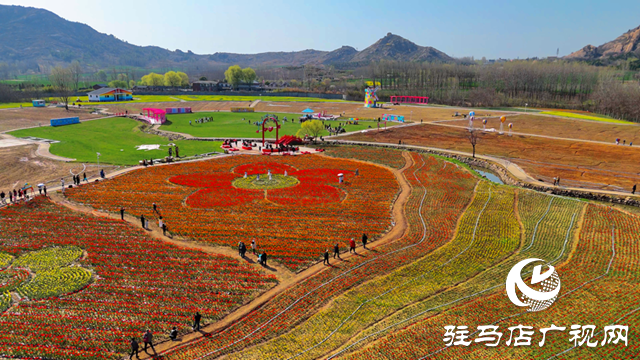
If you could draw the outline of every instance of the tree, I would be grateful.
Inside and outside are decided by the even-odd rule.
[[[71,71],[73,80],[74,90],[76,91],[79,89],[79,85],[80,79],[82,75],[82,68],[79,62],[75,61],[71,63],[71,65],[67,68]]]
[[[203,76],[202,75],[199,79],[199,81],[207,81],[207,77]]]
[[[152,86],[163,86],[164,82],[164,76],[152,72],[150,74],[143,76],[141,80],[143,85]]]
[[[254,81],[257,77],[256,73],[252,68],[248,67],[244,69],[243,68],[242,73],[244,82],[250,86],[252,85]]]
[[[69,98],[73,94],[73,90],[74,80],[72,71],[69,69],[65,69],[59,66],[53,68],[49,76],[49,80],[54,90],[57,94],[60,99],[65,105],[65,109],[68,111]]]
[[[476,149],[476,145],[479,137],[478,133],[476,130],[470,129],[469,132],[468,139],[473,149],[473,158],[475,158]]]
[[[127,88],[127,82],[123,80],[114,80],[110,82],[109,81],[108,86],[111,88]]]
[[[181,81],[182,81],[180,77],[177,73],[173,71],[170,71],[164,74],[164,85],[167,86],[174,87],[178,87],[181,85]]]
[[[183,72],[177,72],[177,74],[180,78],[181,79],[181,83],[180,85],[184,87],[189,86],[189,78],[187,74]]]
[[[134,80],[130,80],[129,83],[129,89],[133,88],[136,84],[136,82]]]
[[[244,76],[242,69],[237,65],[232,65],[234,66],[230,66],[224,73],[226,81],[230,84],[235,88],[237,89],[237,87],[240,83],[243,80]]]
[[[107,75],[105,71],[103,70],[101,70],[96,74],[99,81],[105,82],[107,79]]]
[[[302,123],[301,127],[298,131],[296,135],[297,137],[304,138],[305,136],[309,136],[315,138],[319,136],[324,129],[324,126],[322,122],[318,120],[312,120],[310,121],[306,121]]]

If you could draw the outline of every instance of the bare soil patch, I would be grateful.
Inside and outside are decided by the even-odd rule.
[[[563,118],[531,115],[516,115],[514,116],[508,116],[504,128],[507,132],[507,123],[513,123],[513,132],[575,139],[608,142],[614,144],[616,137],[625,140],[628,145],[631,142],[640,145],[640,125],[624,125],[612,123],[567,119]],[[498,118],[491,118],[487,120],[487,128],[493,128],[498,130],[500,126],[500,122]],[[468,126],[468,120],[446,121],[447,125]],[[474,127],[478,128],[482,128],[482,120],[479,119],[474,122]]]
[[[588,188],[629,191],[633,185],[640,182],[640,167],[637,162],[640,157],[640,147],[614,146],[602,144],[569,141],[517,135],[511,136],[488,133],[481,133],[476,149],[476,153],[505,158],[517,164],[533,177],[551,183],[556,176],[561,177],[561,185]],[[380,142],[397,144],[400,139],[405,144],[461,151],[472,153],[472,148],[467,138],[468,131],[464,129],[429,125],[390,129],[385,131],[355,134],[342,138],[348,140]]]
[[[21,187],[26,183],[33,185],[50,182],[54,186],[58,186],[60,178],[64,177],[66,183],[73,183],[70,181],[71,175],[70,170],[77,173],[83,169],[83,164],[77,163],[68,163],[47,159],[36,155],[37,144],[32,145],[0,148],[0,164],[2,164],[2,171],[0,171],[0,189],[5,190]],[[86,173],[88,178],[98,175],[100,170],[104,168],[107,173],[115,168],[111,166],[104,166],[98,167],[91,164],[87,164]]]
[[[50,119],[73,117],[78,117],[82,120],[105,117],[102,115],[90,114],[90,109],[69,108],[69,112],[62,108],[30,108],[4,109],[0,109],[0,132],[28,127],[41,126],[50,126]]]

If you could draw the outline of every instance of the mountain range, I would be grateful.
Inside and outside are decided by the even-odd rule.
[[[78,60],[85,65],[98,67],[127,66],[147,68],[188,65],[193,66],[223,66],[235,64],[243,66],[298,66],[307,64],[328,65],[332,64],[365,63],[373,61],[390,60],[427,62],[450,62],[454,59],[434,48],[420,46],[399,36],[390,33],[369,47],[359,52],[354,48],[347,45],[332,51],[307,50],[292,52],[270,52],[255,54],[237,54],[220,52],[210,55],[201,55],[179,50],[172,51],[154,46],[137,46],[118,39],[112,35],[103,34],[84,24],[68,21],[47,10],[20,6],[0,5],[0,62],[14,63],[23,62],[29,63],[34,67],[62,65]]]
[[[640,27],[630,30],[612,41],[606,43],[597,47],[592,45],[588,45],[579,50],[568,55],[564,58],[570,59],[583,60],[593,60],[628,54],[634,52],[640,56]]]

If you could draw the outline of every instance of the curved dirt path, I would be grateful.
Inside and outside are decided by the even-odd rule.
[[[222,331],[254,310],[262,307],[265,303],[279,294],[305,280],[327,269],[322,263],[318,262],[301,272],[294,275],[290,278],[284,279],[279,284],[228,315],[216,323],[205,326],[198,332],[193,332],[179,337],[177,341],[166,341],[155,345],[157,353],[161,354],[174,348],[192,342],[210,334]],[[404,208],[411,193],[411,187],[404,177],[404,171],[413,165],[413,160],[408,153],[403,152],[406,162],[405,166],[400,170],[388,168],[378,164],[357,160],[353,161],[366,163],[384,168],[392,172],[400,185],[400,192],[393,205],[392,212],[396,224],[391,230],[379,239],[368,244],[370,250],[402,238],[408,229],[408,223],[404,212]],[[358,256],[347,253],[341,254],[343,261]],[[142,359],[152,359],[153,355],[142,353]],[[138,223],[139,219],[135,218],[134,224]],[[236,257],[236,252],[230,249]]]

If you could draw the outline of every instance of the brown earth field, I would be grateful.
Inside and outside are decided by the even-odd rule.
[[[33,185],[40,183],[47,183],[48,187],[60,186],[60,178],[65,177],[65,183],[71,183],[71,178],[70,169],[75,174],[83,169],[83,164],[77,163],[67,163],[53,160],[37,156],[35,152],[38,145],[26,145],[24,146],[17,146],[0,148],[0,164],[2,164],[2,171],[0,171],[0,190],[6,191],[15,188],[21,187],[26,183]],[[116,168],[112,166],[104,166],[98,167],[93,164],[87,164],[86,173],[88,178],[99,175],[100,169],[104,169],[107,174]]]
[[[256,107],[256,111],[263,112],[272,112],[301,113],[305,108],[310,108],[317,112],[326,110],[327,114],[340,115],[344,113],[344,117],[354,118],[371,119],[380,117],[384,114],[401,115],[405,116],[405,121],[420,122],[421,119],[426,122],[438,120],[452,119],[454,114],[457,112],[466,114],[474,109],[458,109],[418,106],[406,106],[402,105],[396,106],[385,104],[386,108],[365,108],[362,103],[356,103],[338,102],[334,103],[326,102],[319,103],[315,102],[259,102]],[[496,116],[504,114],[504,112],[484,110],[476,110],[476,116]]]
[[[68,112],[63,108],[37,108],[29,107],[23,108],[0,109],[0,132],[22,128],[38,126],[49,126],[51,119],[71,117],[78,117],[82,120],[100,118],[105,116],[91,114],[89,109],[70,108]]]
[[[505,122],[504,130],[508,131],[507,125],[513,122],[513,131],[517,133],[524,133],[565,138],[608,142],[614,144],[616,138],[624,139],[628,145],[631,142],[640,145],[640,124],[632,124],[628,125],[602,122],[552,117],[537,115],[510,115]],[[487,129],[493,128],[498,130],[500,126],[500,122],[498,118],[489,118],[487,121]],[[463,126],[464,127],[468,126],[468,120],[451,120],[442,123],[449,125]],[[474,127],[478,128],[482,128],[482,119],[478,119],[474,121]]]
[[[112,104],[99,105],[102,108],[108,109],[109,112],[113,113],[129,111],[131,113],[140,113],[143,108],[157,108],[162,109],[180,107],[191,107],[193,112],[218,111],[229,111],[233,107],[248,107],[252,103],[248,101],[237,102],[225,101],[191,101],[187,102],[166,102],[144,103]]]
[[[507,159],[517,164],[531,176],[549,183],[557,176],[561,178],[561,185],[576,187],[622,191],[629,191],[634,184],[640,184],[640,147],[618,146],[516,135],[510,136],[491,133],[481,133],[476,148],[476,153]],[[467,138],[468,130],[426,124],[417,126],[389,129],[385,131],[353,134],[340,139],[348,140],[376,142],[397,144],[400,139],[405,144],[461,151],[472,153],[472,147]]]

